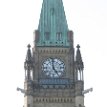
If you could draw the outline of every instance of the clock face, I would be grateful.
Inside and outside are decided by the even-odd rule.
[[[45,60],[42,65],[42,70],[44,74],[48,77],[56,78],[60,77],[64,74],[65,66],[64,61],[63,63],[60,59],[54,58],[49,58]]]

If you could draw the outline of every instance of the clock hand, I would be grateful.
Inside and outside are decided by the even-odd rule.
[[[55,68],[54,63],[54,59],[52,57],[52,67],[56,74],[59,76],[59,75]]]
[[[53,71],[54,69],[56,73],[58,71],[55,70],[54,64],[54,59],[52,59],[52,65]]]
[[[53,71],[55,69],[54,66],[54,61],[52,57],[52,65]]]

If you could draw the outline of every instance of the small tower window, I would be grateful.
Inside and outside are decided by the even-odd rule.
[[[50,38],[50,33],[49,32],[45,32],[45,40],[49,40]]]
[[[57,41],[61,41],[62,39],[62,33],[60,32],[59,31],[56,35]]]

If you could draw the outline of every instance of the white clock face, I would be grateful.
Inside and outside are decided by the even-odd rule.
[[[60,59],[54,58],[49,58],[45,60],[42,65],[42,70],[44,74],[45,72],[45,75],[49,77],[56,78],[60,77],[64,74],[65,66],[64,61],[63,63]]]

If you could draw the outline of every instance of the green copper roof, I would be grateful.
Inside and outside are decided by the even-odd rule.
[[[37,46],[69,46],[68,37],[67,39],[68,35],[67,37],[68,31],[68,27],[65,14],[62,0],[43,0],[43,2],[41,12],[39,23],[38,29],[39,33],[39,40],[37,44]]]

